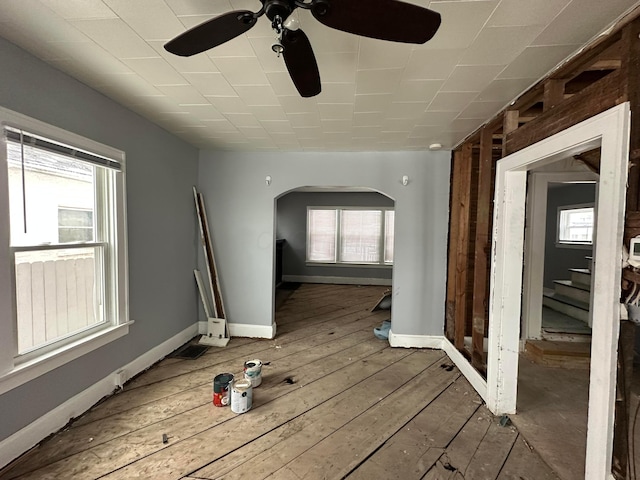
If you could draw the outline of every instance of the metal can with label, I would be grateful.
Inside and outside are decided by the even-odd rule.
[[[251,381],[247,379],[240,379],[232,382],[230,389],[231,399],[231,410],[235,413],[244,413],[251,409],[252,405],[252,388]]]
[[[244,378],[250,380],[253,388],[254,388],[260,385],[262,380],[261,370],[262,368],[262,363],[259,359],[254,359],[244,363]]]
[[[218,407],[226,406],[229,405],[229,387],[232,382],[234,378],[233,374],[229,373],[223,373],[214,377],[213,386],[213,404]]]

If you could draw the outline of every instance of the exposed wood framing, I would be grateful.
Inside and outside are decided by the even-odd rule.
[[[482,373],[485,366],[480,352],[488,325],[482,321],[490,292],[486,280],[490,265],[486,251],[488,241],[494,191],[492,167],[498,159],[527,147],[624,102],[630,102],[632,120],[624,243],[640,232],[640,119],[640,8],[619,21],[611,32],[598,38],[578,55],[570,59],[518,98],[483,127],[470,135],[455,149],[452,179],[451,234],[449,256],[446,330],[447,336],[459,351],[471,359],[472,365]],[[617,415],[626,419],[617,422],[614,450],[614,467],[616,478],[626,479],[627,452],[622,437],[629,413],[620,405]],[[600,166],[599,152],[585,152],[578,158],[597,173]],[[464,337],[472,335],[471,352],[465,348]],[[628,283],[637,278],[626,271],[624,277]],[[620,343],[620,352],[627,351],[629,346]],[[475,160],[480,170],[472,170]],[[628,386],[622,384],[621,392],[627,391]]]

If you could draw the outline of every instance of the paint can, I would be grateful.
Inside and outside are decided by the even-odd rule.
[[[244,413],[251,409],[252,405],[252,388],[251,381],[247,379],[240,379],[232,382],[231,387],[231,410],[235,413]]]
[[[232,373],[223,373],[215,376],[213,383],[213,404],[218,407],[221,407],[229,405],[230,401],[229,389],[230,385],[233,381],[234,377]]]
[[[253,388],[257,387],[261,384],[262,378],[261,371],[262,367],[262,363],[259,359],[254,359],[244,363],[244,378],[250,380]]]

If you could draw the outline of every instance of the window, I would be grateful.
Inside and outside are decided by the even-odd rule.
[[[563,206],[558,208],[557,235],[557,243],[567,245],[592,245],[594,222],[594,208],[593,204],[587,204],[585,205],[575,205]]]
[[[91,343],[96,348],[126,333],[128,314],[126,283],[126,254],[124,200],[124,156],[122,152],[0,108],[4,146],[0,159],[6,159],[5,174],[0,175],[0,188],[9,192],[8,221],[4,217],[2,228],[9,228],[14,306],[6,306],[15,322],[15,340],[0,339],[0,348],[10,348],[14,353],[14,370],[23,365],[54,358],[62,349],[68,360],[75,358],[67,352],[84,342],[82,352],[90,351],[86,344]]]
[[[307,261],[313,263],[359,264],[378,265],[393,264],[394,211],[389,209],[338,208],[334,207],[324,208],[309,207],[307,218]]]

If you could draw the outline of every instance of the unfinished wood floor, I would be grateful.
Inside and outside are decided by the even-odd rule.
[[[275,340],[233,338],[225,349],[212,348],[197,360],[167,359],[125,385],[125,389],[98,405],[70,425],[0,472],[0,478],[41,479],[219,479],[364,479],[537,480],[558,479],[513,427],[501,427],[451,361],[441,351],[393,348],[374,337],[371,329],[389,316],[388,311],[369,312],[385,288],[379,287],[304,285],[290,295],[277,312],[278,333]],[[262,385],[255,389],[253,408],[242,416],[212,405],[212,379],[216,374],[229,371],[240,376],[244,360],[258,358],[265,362]]]

